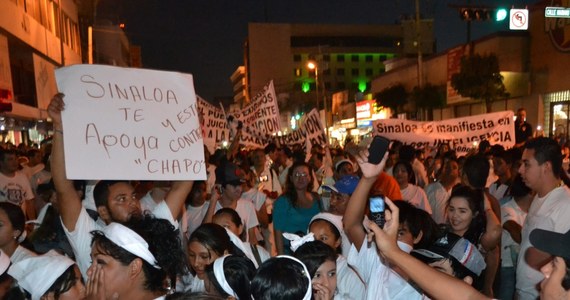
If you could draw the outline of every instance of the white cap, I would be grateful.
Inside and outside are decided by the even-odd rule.
[[[309,223],[309,227],[307,231],[309,232],[310,227],[313,222],[317,220],[325,220],[329,222],[339,231],[341,239],[341,246],[346,247],[348,250],[351,244],[343,229],[343,216],[334,215],[334,214],[326,212],[322,212],[324,213],[319,213],[313,217]],[[348,255],[348,253],[341,253],[344,255]]]
[[[139,257],[147,262],[155,268],[160,269],[160,267],[155,257],[150,251],[148,247],[148,243],[138,234],[134,231],[123,225],[118,223],[109,223],[102,231],[106,237],[118,246]]]
[[[55,250],[51,250],[47,253],[40,256],[30,257],[13,264],[8,271],[8,274],[18,281],[18,284],[32,295],[32,300],[39,300],[51,287],[58,278],[71,266],[75,264],[73,260],[56,252]]]

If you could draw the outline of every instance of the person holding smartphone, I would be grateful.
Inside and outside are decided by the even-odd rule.
[[[378,220],[378,224],[383,225],[385,201],[390,201],[385,197],[380,197],[376,194],[368,195],[378,177],[383,171],[388,157],[387,150],[382,154],[372,146],[368,149],[373,150],[374,155],[381,155],[381,160],[369,159],[369,150],[362,150],[356,157],[358,163],[363,175],[349,201],[343,218],[345,231],[349,239],[354,245],[348,255],[348,263],[361,275],[367,286],[366,299],[422,299],[423,295],[407,282],[407,278],[403,277],[381,259],[375,246],[367,243],[367,234],[363,226],[364,214],[368,202],[372,201],[370,205],[371,218]],[[399,247],[408,253],[412,250],[412,246],[398,240]]]

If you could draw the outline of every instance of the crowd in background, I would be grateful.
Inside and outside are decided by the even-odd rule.
[[[556,140],[543,137],[532,138],[528,133],[519,134],[516,147],[509,149],[483,141],[469,153],[459,156],[448,143],[434,148],[419,149],[394,141],[379,164],[368,163],[367,143],[356,144],[349,140],[341,147],[270,145],[259,149],[245,149],[235,142],[228,148],[209,153],[205,148],[207,181],[148,182],[123,180],[75,181],[67,179],[61,113],[64,108],[63,95],[56,95],[48,108],[54,127],[54,135],[39,147],[3,144],[0,152],[0,299],[416,299],[570,299],[570,217],[570,194],[566,163],[568,152]],[[385,202],[384,225],[370,219],[370,197],[381,197]]]

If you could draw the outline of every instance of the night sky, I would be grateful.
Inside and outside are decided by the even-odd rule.
[[[197,94],[210,101],[217,97],[232,96],[232,89],[229,77],[243,61],[243,44],[247,36],[247,22],[346,24],[394,24],[403,16],[414,16],[415,0],[203,0],[100,0],[99,16],[103,17],[106,9],[120,14],[120,20],[126,24],[126,32],[133,44],[142,46],[142,60],[144,68],[178,71],[193,74]],[[517,8],[523,8],[527,4],[537,2],[530,0],[489,1],[481,0],[420,0],[421,11],[423,18],[433,18],[438,53],[466,41],[466,23],[460,19],[457,9],[449,7],[449,4],[462,4],[469,2],[473,5],[505,5],[508,9],[513,5]],[[498,30],[508,30],[508,22],[497,23],[487,22],[472,22],[472,40]]]

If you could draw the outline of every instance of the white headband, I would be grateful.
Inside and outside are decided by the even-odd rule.
[[[74,261],[69,258],[58,253],[54,250],[51,250],[43,255],[26,258],[13,264],[8,271],[8,274],[18,281],[18,285],[30,293],[32,297],[32,300],[39,300],[51,287],[55,282],[70,266],[74,265]]]
[[[309,233],[305,236],[301,237],[295,234],[289,233],[283,233],[283,235],[286,239],[290,241],[290,247],[291,251],[295,252],[299,247],[308,242],[315,241],[314,235],[313,233]]]
[[[308,280],[308,285],[307,290],[302,300],[310,300],[312,295],[312,283],[311,276],[308,271],[304,263],[303,263],[298,259],[294,257],[286,255],[280,255],[276,257],[279,258],[284,258],[292,260],[299,263],[302,266],[303,270],[303,275],[305,275]]]
[[[214,276],[215,274],[216,279],[224,291],[231,296],[236,297],[234,298],[239,299],[238,297],[229,284],[226,279],[224,271],[224,266],[223,266],[225,258],[230,255],[225,255],[215,260],[213,266]]]
[[[118,223],[111,223],[102,230],[106,237],[118,246],[122,248],[144,260],[157,269],[161,269],[156,260],[154,256],[150,251],[148,247],[148,243],[138,234],[134,231],[125,226]]]
[[[253,263],[256,269],[259,267],[259,266],[255,257],[250,247],[244,244],[244,242],[236,235],[232,232],[226,228],[225,228],[228,235],[232,243],[242,251]]]

